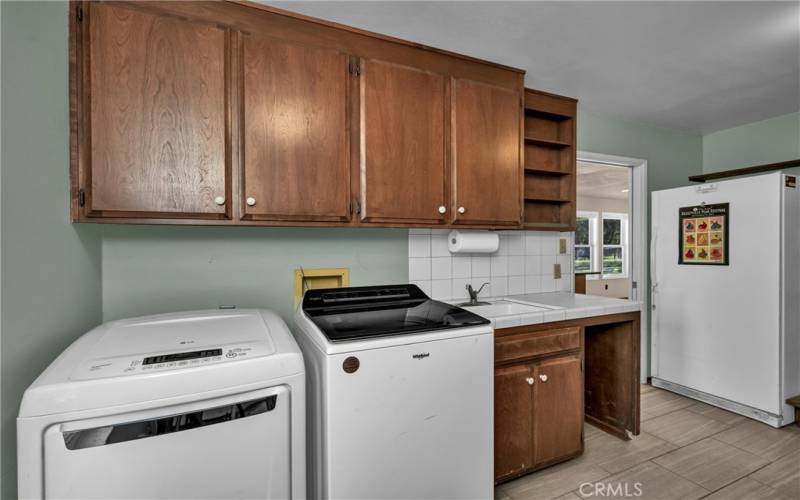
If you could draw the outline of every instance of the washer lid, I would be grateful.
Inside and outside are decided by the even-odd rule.
[[[60,413],[155,401],[167,404],[166,399],[185,400],[195,394],[249,387],[267,387],[279,379],[303,373],[303,360],[297,344],[283,321],[273,312],[266,310],[210,310],[169,314],[116,321],[101,325],[79,338],[56,359],[26,391],[20,409],[20,417]]]

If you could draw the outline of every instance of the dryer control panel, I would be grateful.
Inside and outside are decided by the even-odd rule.
[[[96,359],[86,362],[73,373],[71,379],[76,380],[83,380],[128,375],[144,374],[160,371],[183,369],[244,360],[271,354],[274,350],[271,344],[257,341],[250,343],[203,347],[188,351],[180,351],[157,353],[147,353],[143,355]]]

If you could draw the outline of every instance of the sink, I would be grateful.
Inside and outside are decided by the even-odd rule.
[[[489,318],[500,316],[504,316],[531,313],[549,311],[550,308],[541,307],[503,300],[491,301],[488,305],[468,306],[460,306],[481,316]]]

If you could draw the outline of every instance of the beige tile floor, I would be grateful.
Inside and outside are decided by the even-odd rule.
[[[800,427],[792,426],[777,429],[706,404],[649,386],[641,386],[641,434],[628,441],[622,441],[587,424],[585,428],[585,453],[576,459],[545,469],[499,486],[495,490],[496,500],[515,500],[609,498],[634,498],[660,500],[677,500],[706,498],[716,500],[800,500]]]

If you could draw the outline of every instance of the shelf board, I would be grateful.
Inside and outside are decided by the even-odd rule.
[[[542,146],[546,147],[559,149],[571,147],[572,143],[560,141],[550,140],[531,137],[525,137],[525,142],[528,144],[533,144],[538,146]]]
[[[525,113],[528,115],[532,115],[539,116],[543,118],[555,121],[563,121],[568,120],[573,118],[573,116],[556,113],[530,107],[525,107]]]
[[[688,179],[693,182],[707,182],[705,181],[744,175],[774,171],[800,166],[800,159],[796,159],[787,161],[769,164],[760,165],[742,168],[699,175],[691,176]]]
[[[541,197],[525,196],[525,202],[538,203],[561,204],[569,203],[573,200],[568,199],[558,198],[549,198]]]
[[[548,175],[557,176],[566,176],[571,174],[570,172],[564,171],[555,170],[543,168],[529,167],[525,167],[525,172],[527,173]]]

